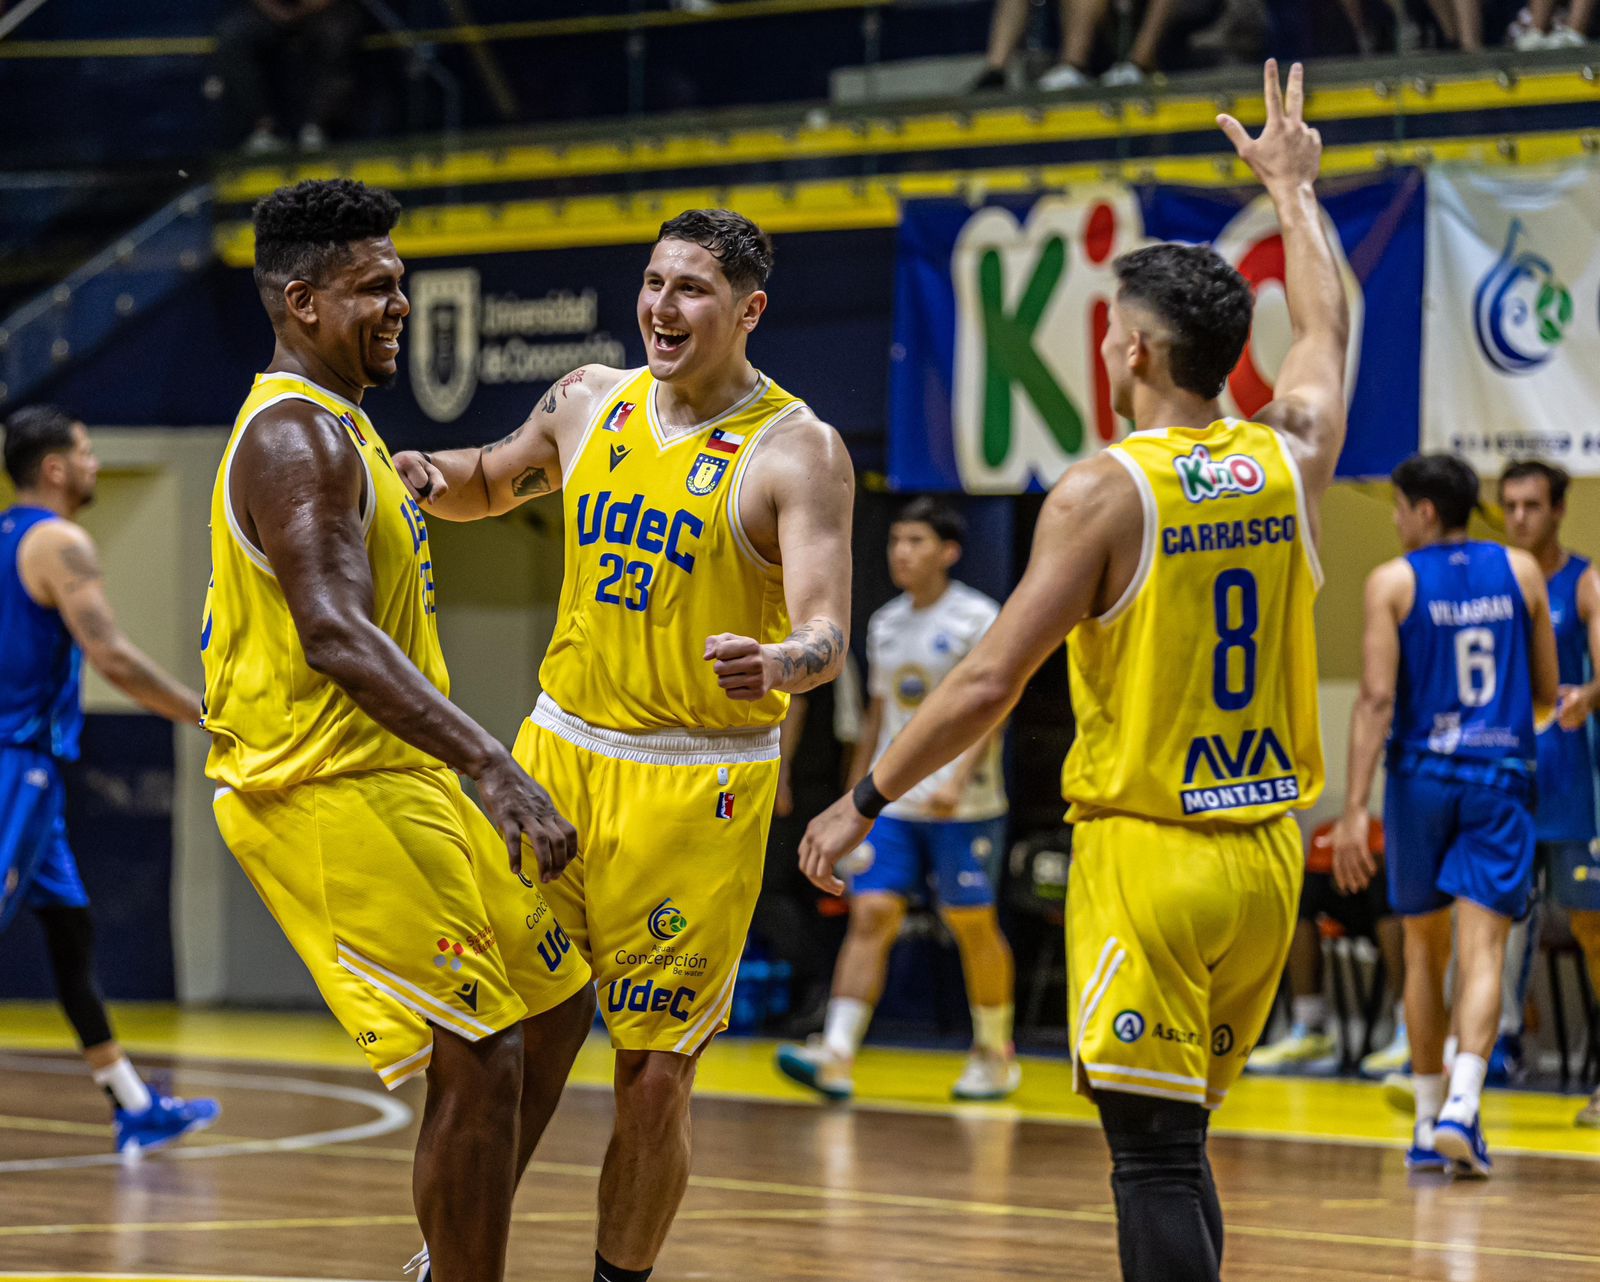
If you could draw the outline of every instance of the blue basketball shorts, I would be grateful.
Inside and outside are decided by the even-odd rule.
[[[1005,835],[1005,818],[975,821],[923,821],[880,815],[864,844],[871,846],[874,858],[868,870],[850,877],[850,893],[889,893],[911,898],[921,896],[933,878],[939,904],[952,908],[990,907],[995,903],[995,883]]]
[[[1423,915],[1446,907],[1457,899],[1465,899],[1514,920],[1526,912],[1532,883],[1535,849],[1535,829],[1531,810],[1524,798],[1489,784],[1390,772],[1387,783],[1384,816],[1390,905],[1401,916]]]
[[[57,763],[49,755],[22,748],[0,746],[0,932],[6,928],[20,908],[86,907],[89,901],[67,839],[64,812],[64,787]]]

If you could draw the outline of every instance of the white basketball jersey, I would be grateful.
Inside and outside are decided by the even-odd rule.
[[[963,583],[952,581],[944,594],[928,608],[917,610],[907,594],[895,598],[871,616],[867,638],[870,696],[883,700],[883,717],[874,756],[875,762],[910,720],[924,699],[975,646],[1000,613],[998,603]],[[944,817],[962,822],[997,818],[1008,810],[1002,775],[999,736],[994,736],[953,815]],[[952,761],[886,808],[885,814],[909,820],[931,820],[926,804],[956,772],[957,762]]]

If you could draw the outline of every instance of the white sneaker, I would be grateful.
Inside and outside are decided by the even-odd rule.
[[[1382,1083],[1385,1102],[1394,1110],[1404,1115],[1414,1116],[1416,1109],[1416,1091],[1414,1078],[1410,1073],[1396,1071],[1385,1076]]]
[[[1249,1055],[1245,1070],[1254,1073],[1280,1072],[1300,1065],[1327,1058],[1335,1053],[1336,1043],[1331,1035],[1321,1032],[1314,1032],[1302,1025],[1297,1025],[1280,1041],[1259,1047]]]
[[[1564,23],[1558,21],[1553,26],[1547,37],[1545,49],[1572,49],[1584,47],[1588,42],[1582,34]]]
[[[431,1275],[430,1258],[428,1249],[425,1245],[422,1250],[413,1257],[403,1270],[403,1275],[410,1275],[415,1274],[415,1282],[431,1282]]]
[[[1101,76],[1101,84],[1106,87],[1115,88],[1133,87],[1145,83],[1148,78],[1143,69],[1128,60],[1115,64]]]
[[[1388,1074],[1402,1072],[1409,1065],[1410,1053],[1408,1038],[1402,1033],[1387,1046],[1370,1053],[1360,1061],[1359,1071],[1362,1076],[1374,1079],[1384,1079]]]
[[[952,1097],[959,1100],[978,1101],[992,1101],[1006,1099],[1019,1088],[1021,1080],[1021,1068],[1014,1054],[1001,1055],[974,1048],[970,1054],[964,1072],[952,1088]]]
[[[281,153],[288,149],[288,142],[268,128],[261,127],[252,132],[242,146],[243,154],[250,156],[263,156]]]
[[[830,1100],[847,1101],[853,1094],[853,1060],[837,1056],[828,1049],[820,1035],[812,1035],[804,1045],[783,1045],[776,1054],[776,1066],[783,1075]]]
[[[327,139],[323,130],[315,124],[307,123],[301,129],[298,136],[299,150],[306,152],[319,152],[325,149],[327,145]]]
[[[1079,69],[1069,64],[1059,64],[1042,74],[1036,82],[1036,88],[1043,92],[1058,92],[1086,88],[1092,85],[1093,81]]]

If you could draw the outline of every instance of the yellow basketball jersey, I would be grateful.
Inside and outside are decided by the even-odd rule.
[[[1136,574],[1125,593],[1102,617],[1081,623],[1067,643],[1076,735],[1063,769],[1063,792],[1074,820],[1109,811],[1177,823],[1255,823],[1316,802],[1324,782],[1313,611],[1321,576],[1310,533],[1300,472],[1279,435],[1267,426],[1225,418],[1204,429],[1160,429],[1135,433],[1108,452],[1129,471],[1140,493],[1144,516],[1143,550]]]
[[[334,682],[308,667],[296,628],[269,562],[239,528],[230,499],[228,477],[237,446],[257,413],[281,400],[300,399],[322,406],[339,419],[359,453],[366,472],[361,517],[373,579],[374,621],[437,688],[448,694],[448,676],[437,636],[432,568],[423,514],[394,471],[388,452],[361,407],[294,375],[260,374],[238,415],[214,485],[210,524],[213,573],[205,604],[201,640],[205,677],[205,727],[212,735],[207,775],[238,790],[273,789],[351,772],[436,766],[441,763],[379,726]]]
[[[558,622],[540,671],[541,687],[563,710],[593,725],[634,733],[674,727],[717,730],[773,726],[784,719],[790,696],[776,691],[755,702],[733,701],[719,687],[711,664],[702,657],[707,636],[724,632],[750,636],[765,644],[782,641],[790,631],[780,568],[758,554],[739,523],[738,502],[748,463],[770,426],[804,405],[763,375],[748,395],[689,434],[666,441],[655,408],[655,383],[647,368],[629,373],[602,401],[564,471],[565,569]]]

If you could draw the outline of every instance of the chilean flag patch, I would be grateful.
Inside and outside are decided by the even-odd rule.
[[[734,816],[734,810],[735,794],[730,792],[720,792],[717,800],[716,817],[723,820],[731,820]]]
[[[706,444],[706,449],[729,454],[735,454],[744,442],[745,436],[729,433],[719,428],[713,431]]]

